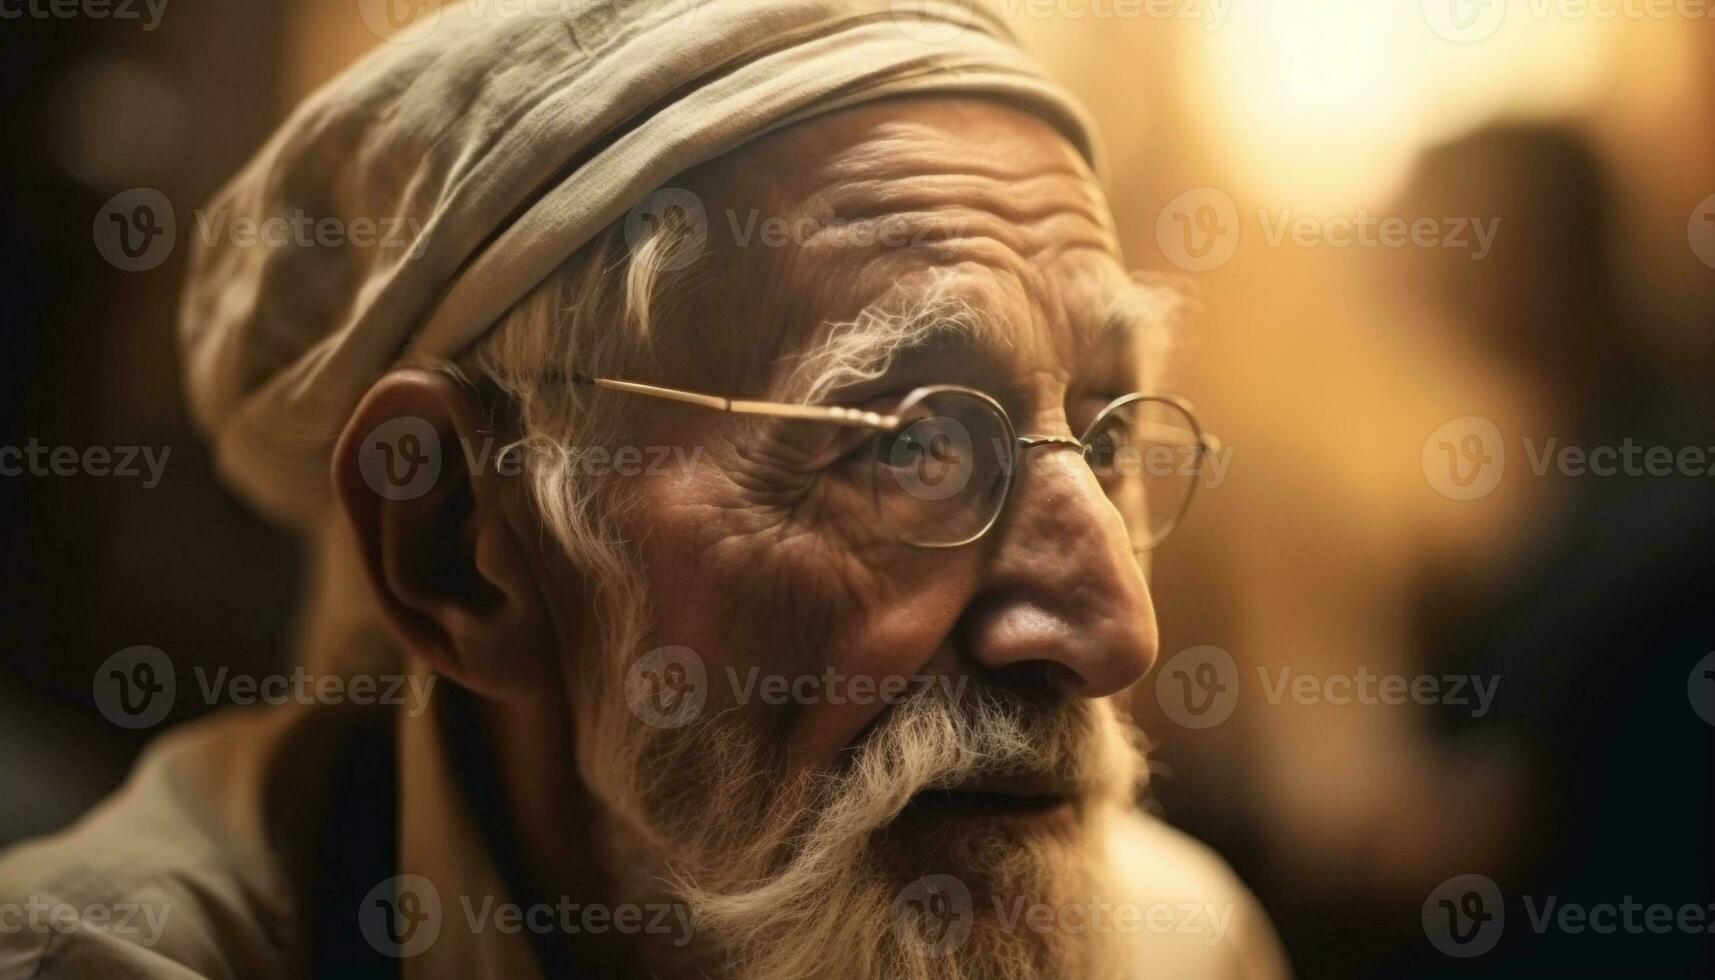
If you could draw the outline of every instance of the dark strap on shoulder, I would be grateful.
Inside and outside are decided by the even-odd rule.
[[[374,888],[397,873],[398,787],[396,749],[392,712],[380,711],[349,729],[331,760],[330,782],[334,790],[319,847],[319,859],[309,896],[309,927],[311,975],[318,980],[393,980],[402,974],[399,959],[386,955],[366,940],[360,926],[359,909]]]

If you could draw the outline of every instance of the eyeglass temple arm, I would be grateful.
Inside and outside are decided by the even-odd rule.
[[[1195,433],[1197,437],[1197,444],[1202,452],[1206,454],[1215,454],[1221,452],[1223,444],[1219,438],[1213,434],[1199,430]],[[1158,424],[1150,427],[1168,433],[1175,433],[1182,431],[1173,427]]]
[[[839,406],[824,406],[737,399],[646,384],[574,374],[570,379],[575,383],[679,402],[732,413],[817,421],[840,425],[889,431],[899,428],[902,420],[897,416]]]

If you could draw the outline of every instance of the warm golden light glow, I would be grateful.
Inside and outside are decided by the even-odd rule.
[[[1261,197],[1290,199],[1299,208],[1337,207],[1384,198],[1404,172],[1413,154],[1426,144],[1500,115],[1561,115],[1588,104],[1607,75],[1615,38],[1610,22],[1536,15],[1535,6],[1513,5],[1492,35],[1463,43],[1439,36],[1426,13],[1436,0],[1376,4],[1352,0],[1277,0],[1268,4],[1236,5],[1222,30],[1204,33],[1188,63],[1190,93],[1205,97],[1221,150],[1217,157],[1230,163],[1233,176]]]

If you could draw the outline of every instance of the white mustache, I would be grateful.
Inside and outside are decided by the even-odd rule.
[[[1076,797],[1120,789],[1112,783],[1129,779],[1129,774],[1103,770],[1113,756],[1099,750],[1106,735],[1102,712],[1111,710],[1090,702],[1062,702],[1046,706],[1032,705],[1014,696],[988,692],[957,700],[929,690],[898,706],[861,748],[847,790],[865,795],[874,803],[885,801],[889,821],[915,796],[926,791],[956,789],[995,778],[1034,780],[1053,785]]]
[[[954,702],[928,689],[894,707],[856,749],[848,765],[814,783],[813,802],[776,801],[773,828],[738,846],[730,837],[721,841],[719,869],[708,876],[675,876],[672,887],[694,907],[700,928],[753,957],[742,976],[801,976],[807,963],[825,963],[828,948],[850,948],[848,930],[886,933],[886,918],[860,922],[858,916],[885,916],[897,886],[871,870],[871,845],[920,792],[957,787],[985,778],[1039,775],[1076,788],[1092,812],[1115,806],[1129,807],[1144,770],[1140,753],[1111,703],[1073,700],[1039,707],[1007,695],[986,695]],[[850,976],[870,976],[877,948],[849,954]],[[829,914],[830,909],[843,909],[849,918]]]

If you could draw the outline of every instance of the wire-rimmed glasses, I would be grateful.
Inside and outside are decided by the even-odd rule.
[[[611,379],[573,376],[575,382],[736,413],[802,420],[874,430],[878,435],[869,445],[871,468],[868,490],[878,523],[907,544],[925,548],[953,548],[976,542],[996,524],[1033,451],[1060,448],[1079,452],[1126,523],[1134,551],[1152,550],[1177,526],[1188,509],[1209,458],[1219,450],[1219,441],[1203,432],[1189,404],[1172,396],[1130,393],[1111,400],[1078,437],[1019,433],[998,401],[976,389],[953,384],[916,388],[888,414],[845,407],[743,400]]]

